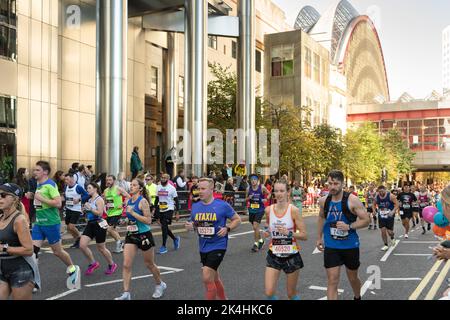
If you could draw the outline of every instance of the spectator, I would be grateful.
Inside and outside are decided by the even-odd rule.
[[[222,176],[223,180],[223,181],[227,181],[229,177],[232,177],[232,167],[225,163],[221,171]]]
[[[217,181],[215,183],[215,192],[223,194],[225,190],[224,181],[223,179],[220,175],[217,179]]]
[[[248,175],[247,177],[246,175],[242,177],[242,180],[239,185],[238,190],[239,191],[247,191],[248,187],[249,187],[248,180]]]
[[[239,187],[241,183],[241,181],[246,174],[247,176],[247,171],[245,163],[245,161],[242,161],[241,163],[235,166],[234,170],[234,174],[236,177],[236,183]]]
[[[29,189],[28,181],[27,176],[28,178],[28,172],[26,168],[19,168],[15,177],[12,181],[14,183],[19,186],[22,190],[22,194],[21,199],[20,199],[25,208],[25,210],[29,217],[30,209],[30,203],[25,194],[28,193]]]
[[[234,192],[235,190],[235,188],[233,184],[233,178],[231,177],[230,176],[227,180],[226,184],[225,185],[225,191]]]
[[[185,177],[185,173],[183,169],[178,170],[178,174],[173,180],[174,183],[177,191],[186,191],[187,189],[187,183]]]
[[[56,172],[53,178],[53,180],[56,184],[58,188],[60,195],[63,195],[65,191],[65,176],[63,171],[60,170]]]
[[[137,146],[135,146],[131,155],[130,164],[130,168],[132,175],[132,181],[138,175],[139,171],[143,170],[142,163],[139,157],[138,150],[139,152],[139,147]]]
[[[125,180],[125,174],[124,172],[120,172],[118,175],[117,180],[118,186],[124,190],[128,193],[130,192],[130,184],[129,182]]]
[[[84,165],[80,165],[78,168],[78,172],[76,172],[75,181],[79,185],[84,188],[86,188],[86,177],[84,171],[85,171],[85,167]]]

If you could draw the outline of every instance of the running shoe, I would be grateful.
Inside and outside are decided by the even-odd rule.
[[[95,270],[99,268],[100,266],[99,262],[95,261],[95,262],[89,265],[87,271],[86,269],[85,275],[87,275],[87,276],[92,274]]]
[[[392,247],[396,245],[396,243],[397,243],[395,239],[391,239],[390,245],[392,246]]]
[[[251,250],[254,252],[258,252],[259,248],[258,250],[258,245],[256,244],[254,244]]]
[[[258,243],[258,249],[261,250],[264,245],[265,242],[263,238],[261,242],[260,240]]]
[[[404,237],[406,239],[408,239],[408,234],[405,234]]]
[[[421,234],[424,235],[426,232],[425,226],[424,228],[423,226],[423,230]]]
[[[387,251],[389,248],[389,246],[387,245],[384,246],[380,249],[383,251]]]
[[[75,249],[73,248],[78,249],[80,246],[80,239],[78,238],[70,248]]]
[[[180,244],[181,240],[180,236],[178,236],[173,240],[174,244],[174,249],[177,250],[180,248]]]
[[[114,264],[108,266],[107,270],[105,272],[106,275],[110,275],[114,273],[117,270],[118,266],[116,263],[112,263]]]
[[[156,285],[155,290],[152,296],[154,299],[158,299],[162,297],[163,296],[165,291],[167,287],[166,283],[165,283],[161,281],[160,285]]]
[[[377,226],[375,224],[374,226],[374,230],[377,230]]]
[[[123,252],[123,246],[124,246],[123,242],[119,240],[120,241],[116,241],[116,247],[114,251],[112,252],[116,253],[120,253]]]
[[[165,246],[161,246],[159,252],[159,254],[164,254],[168,252],[168,250]]]
[[[69,290],[78,289],[82,288],[81,287],[81,283],[80,268],[78,265],[73,265],[68,267],[66,272],[68,275],[68,277],[66,281],[66,285]]]
[[[428,223],[427,230],[430,231],[431,229],[431,225],[432,224]]]
[[[372,225],[369,225],[368,230],[371,230],[372,229]]]
[[[129,292],[124,292],[121,296],[114,299],[115,300],[131,300],[131,296]]]

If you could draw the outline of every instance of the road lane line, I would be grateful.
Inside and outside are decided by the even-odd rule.
[[[229,238],[232,239],[236,237],[236,236],[248,234],[253,233],[255,232],[252,230],[250,231],[239,233],[234,234],[234,233],[229,234]]]
[[[371,280],[367,280],[364,284],[361,289],[361,290],[360,294],[362,298],[364,295],[372,284],[372,281]]]
[[[388,281],[419,281],[423,279],[419,278],[381,278],[381,280]]]
[[[317,254],[323,252],[321,251],[316,247],[313,252],[312,254]]]
[[[448,272],[449,272],[450,268],[450,260],[447,260],[447,261],[441,272],[436,279],[433,285],[428,293],[425,298],[425,300],[433,300],[433,299],[437,293],[437,292],[441,286],[445,279]]]
[[[419,285],[410,296],[407,300],[417,300],[417,299],[430,281],[440,266],[442,264],[443,260],[438,260],[429,271],[423,279]]]
[[[116,283],[123,282],[123,279],[117,279],[119,280],[114,280],[105,282],[97,283],[86,285],[84,286],[87,287],[93,287],[105,285]],[[132,277],[131,280],[144,279],[144,278],[153,277],[152,273],[148,275]],[[175,273],[175,271],[169,271],[160,273],[162,275],[168,274]]]
[[[404,241],[401,243],[406,244],[437,244],[440,242],[438,241]]]
[[[393,254],[396,256],[432,256],[432,254]]]
[[[55,300],[68,295],[75,292],[81,290],[79,289],[74,289],[67,291],[52,297],[45,299],[48,300]]]
[[[397,239],[396,241],[395,239],[396,242],[394,246],[391,246],[384,256],[379,260],[382,262],[388,261],[387,260],[390,255],[400,242],[401,241]]]
[[[327,288],[325,287],[314,286],[310,286],[309,289],[314,290],[328,291],[327,290]],[[342,289],[338,289],[338,293],[342,293],[345,291]]]

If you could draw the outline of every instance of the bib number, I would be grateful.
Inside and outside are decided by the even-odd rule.
[[[67,198],[66,201],[66,206],[72,207],[74,206],[74,202],[73,198]]]
[[[380,218],[385,219],[386,219],[390,216],[389,215],[390,210],[386,209],[381,209],[380,212]]]
[[[215,234],[215,228],[213,223],[211,222],[200,222],[197,228],[197,231],[200,237],[201,236],[203,238],[213,238]]]
[[[333,239],[336,240],[344,240],[348,239],[348,231],[342,230],[337,229],[336,224],[331,224],[330,227],[330,233]]]
[[[127,227],[127,231],[131,233],[134,233],[138,232],[138,226],[136,225],[128,225]]]
[[[168,204],[166,202],[163,202],[159,203],[159,209],[163,211],[167,210],[168,208]]]
[[[35,198],[33,203],[36,210],[39,210],[43,208],[42,206],[42,202],[36,199]]]
[[[298,196],[294,196],[293,199],[295,201],[299,201],[302,199]]]
[[[260,208],[260,204],[258,203],[251,203],[250,206],[251,209],[259,209]]]
[[[423,208],[424,208],[428,205],[427,204],[426,202],[422,202],[421,204],[420,202],[420,207]]]
[[[410,209],[411,208],[410,204],[403,204],[403,209]]]
[[[98,223],[101,228],[106,229],[108,228],[108,224],[106,220],[103,219],[98,222]]]
[[[107,210],[113,209],[114,207],[114,201],[112,200],[107,200],[106,206]]]
[[[272,252],[276,255],[285,255],[294,254],[295,252],[294,248],[293,241],[291,238],[283,238],[279,239],[272,239]]]

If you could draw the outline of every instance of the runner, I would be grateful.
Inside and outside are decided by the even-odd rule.
[[[154,182],[154,178],[151,174],[147,174],[145,178],[146,186],[147,193],[151,202],[152,207],[153,206],[155,202],[157,194],[157,186]]]
[[[44,161],[38,161],[34,170],[34,174],[38,183],[36,192],[34,196],[34,205],[36,209],[36,222],[33,227],[32,232],[33,245],[36,261],[38,258],[38,254],[44,240],[47,239],[53,254],[61,260],[67,267],[68,277],[66,283],[68,289],[81,289],[81,283],[80,269],[78,265],[74,265],[70,256],[62,247],[60,230],[61,226],[61,221],[58,209],[61,205],[61,197],[54,181],[48,178],[51,171],[49,163]]]
[[[412,206],[413,202],[417,201],[417,200],[414,194],[410,192],[410,188],[407,184],[403,186],[403,190],[402,192],[398,194],[397,199],[399,202],[399,212],[405,231],[404,239],[408,239],[408,234],[410,227],[410,221],[413,217]]]
[[[96,239],[97,249],[104,257],[108,263],[108,267],[104,274],[109,275],[114,273],[118,266],[113,260],[110,251],[106,248],[105,244],[108,225],[107,221],[102,218],[105,207],[104,201],[99,194],[100,192],[100,188],[95,182],[89,183],[87,188],[90,198],[84,206],[86,213],[87,224],[82,236],[81,237],[80,248],[83,253],[90,263],[84,275],[91,275],[94,271],[100,267],[99,262],[95,260],[92,252],[89,248],[89,244],[91,240]]]
[[[103,197],[106,203],[106,211],[108,227],[107,232],[109,234],[113,237],[116,242],[114,253],[119,253],[123,252],[124,243],[121,239],[119,234],[116,229],[119,224],[122,215],[123,209],[123,199],[124,197],[127,201],[131,196],[121,187],[116,183],[116,177],[113,175],[108,175],[106,178],[106,184],[107,188],[104,190]]]
[[[168,183],[170,178],[169,174],[163,174],[161,177],[161,185],[158,184],[157,195],[154,206],[156,207],[156,212],[155,217],[160,220],[162,232],[162,245],[159,251],[160,254],[164,254],[168,252],[166,245],[168,235],[173,240],[174,244],[174,249],[179,250],[181,238],[179,236],[175,237],[169,228],[169,224],[171,226],[174,210],[177,211],[177,221],[178,219],[178,212],[179,204],[177,192],[174,186],[173,186]]]
[[[322,197],[319,201],[320,208],[318,222],[318,238],[316,246],[320,251],[324,251],[324,265],[326,269],[328,278],[327,295],[328,300],[338,300],[338,287],[340,276],[340,270],[342,265],[346,265],[347,276],[354,293],[354,300],[360,300],[361,281],[358,277],[358,271],[360,264],[359,258],[360,256],[359,248],[360,244],[357,229],[365,228],[370,224],[370,219],[365,208],[356,196],[343,192],[344,176],[342,172],[333,169],[328,176],[328,181],[330,188],[330,194],[326,197]]]
[[[199,180],[197,176],[193,176],[192,179],[192,184],[190,190],[191,196],[191,200],[192,204],[200,201],[199,191],[198,188],[198,184]]]
[[[7,184],[0,185],[0,300],[8,300],[11,294],[13,300],[31,300],[32,296],[33,288],[40,288],[40,281],[39,272],[35,263],[31,257],[33,251],[33,247],[24,205],[20,202],[24,192],[17,184]]]
[[[215,299],[226,300],[225,290],[219,274],[218,269],[223,259],[227,249],[228,241],[228,234],[240,224],[241,220],[239,216],[229,204],[225,201],[213,198],[214,181],[210,178],[200,178],[198,186],[201,201],[193,204],[191,218],[185,225],[187,230],[196,230],[199,236],[199,248],[202,266],[202,276],[205,289],[205,296],[207,300],[217,300]],[[227,219],[231,219],[231,223],[226,225]]]
[[[75,240],[75,243],[69,248],[79,248],[81,235],[76,227],[82,214],[81,205],[89,199],[89,195],[84,188],[77,184],[73,172],[70,172],[65,175],[65,179],[66,189],[65,187],[63,202],[65,199],[65,223],[69,232]]]
[[[374,189],[376,188],[372,182],[369,186],[369,187],[368,191],[365,196],[365,204],[367,211],[369,214],[371,220],[368,229],[371,230],[373,226],[374,231],[375,230],[377,229],[377,213],[375,209],[374,211],[374,204],[377,193]]]
[[[124,291],[122,295],[114,300],[131,300],[130,288],[133,262],[138,250],[142,250],[145,264],[152,274],[156,285],[155,290],[152,296],[155,300],[162,297],[167,287],[166,283],[161,280],[160,272],[154,261],[154,249],[155,245],[150,225],[151,221],[150,203],[146,192],[144,181],[135,179],[131,182],[130,189],[131,199],[128,200],[127,207],[127,216],[129,221],[124,249],[123,276],[123,285]]]
[[[265,187],[260,184],[259,176],[256,174],[252,174],[250,177],[251,184],[247,191],[247,201],[250,202],[248,210],[249,214],[249,222],[252,224],[254,233],[254,239],[255,241],[251,250],[254,252],[258,252],[262,248],[264,244],[264,240],[261,236],[260,231],[260,227],[261,221],[264,215],[264,204],[267,200],[264,196],[270,198],[270,193]]]
[[[395,214],[398,209],[398,203],[396,197],[390,193],[386,192],[386,188],[382,185],[378,187],[378,194],[375,200],[374,207],[379,216],[379,225],[384,246],[381,250],[385,251],[389,249],[389,243],[392,246],[396,245],[394,231],[395,218]],[[389,234],[391,241],[388,243],[387,233]]]
[[[300,183],[297,181],[294,182],[294,186],[292,189],[291,195],[292,199],[292,203],[299,209],[300,213],[301,216],[302,214],[302,203],[306,200],[306,196],[304,191],[302,187],[300,187]],[[325,189],[322,190],[322,191],[323,192]]]
[[[426,232],[426,230],[424,224],[424,220],[422,216],[422,212],[424,208],[430,205],[431,200],[431,196],[424,185],[422,185],[418,196],[419,211],[420,221],[422,229],[423,229],[422,234],[423,236]],[[428,231],[431,230],[431,224],[427,222],[427,227]]]
[[[413,202],[412,207],[413,213],[413,217],[412,221],[413,223],[413,228],[417,225],[419,224],[419,205],[418,200],[419,196],[419,192],[413,184],[410,189],[410,192],[414,194],[417,200]]]
[[[271,237],[271,241],[266,259],[267,262],[265,274],[265,294],[269,300],[277,300],[276,293],[277,284],[282,270],[287,275],[287,295],[290,300],[300,300],[297,290],[298,281],[300,269],[303,268],[303,262],[300,253],[300,246],[297,242],[302,240],[307,241],[306,228],[301,216],[300,209],[289,203],[288,197],[290,189],[289,185],[286,180],[278,180],[274,186],[277,203],[265,209],[266,219],[266,226],[265,230],[270,231],[265,233],[266,237]]]

